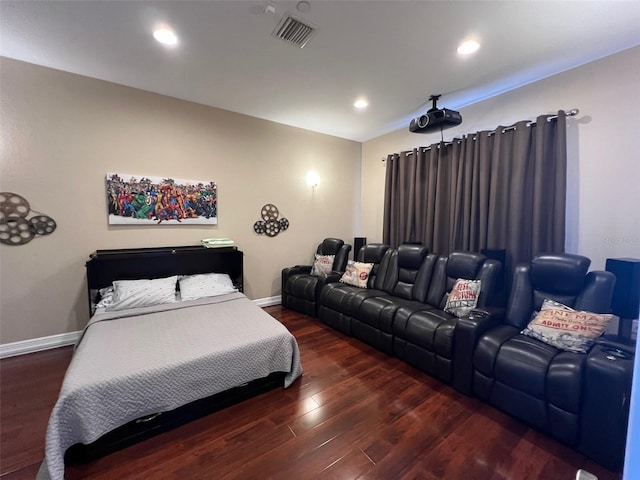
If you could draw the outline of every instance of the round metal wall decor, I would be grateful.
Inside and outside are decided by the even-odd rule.
[[[276,236],[280,231],[280,225],[278,221],[274,220],[269,220],[266,224],[266,230],[265,232],[267,236],[272,237]]]
[[[46,235],[51,233],[55,230],[57,226],[55,221],[50,217],[46,215],[38,215],[29,219],[29,221],[31,230],[38,235]]]
[[[30,210],[30,206],[27,200],[21,196],[17,194],[9,192],[0,192],[0,222],[2,222],[9,218],[19,217],[20,218],[25,218],[28,214]]]
[[[19,217],[10,217],[0,224],[0,241],[4,244],[15,246],[25,244],[32,240],[35,234],[30,228],[30,225],[28,221]]]
[[[269,237],[274,237],[289,228],[290,224],[288,219],[283,217],[278,219],[280,213],[277,207],[273,204],[268,203],[264,205],[261,209],[260,213],[262,220],[259,220],[254,223],[253,228],[254,232],[259,235],[265,235]]]
[[[0,192],[0,243],[15,246],[22,245],[27,243],[37,236],[47,235],[52,233],[56,229],[57,225],[53,218],[35,211],[31,210],[29,203],[25,198],[17,194],[10,192]],[[26,217],[32,212],[38,214],[30,218]]]
[[[256,221],[253,227],[254,228],[254,232],[258,234],[264,234],[266,230],[265,222],[261,220],[257,221]]]
[[[266,221],[273,220],[277,219],[279,214],[278,208],[275,205],[271,204],[267,204],[262,207],[261,211],[261,215],[262,219]]]

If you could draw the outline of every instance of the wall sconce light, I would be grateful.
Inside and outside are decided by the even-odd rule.
[[[320,181],[320,177],[317,172],[312,171],[307,174],[306,178],[307,184],[313,188],[315,188],[319,185]]]

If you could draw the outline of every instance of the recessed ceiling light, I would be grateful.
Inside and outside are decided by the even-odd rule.
[[[461,43],[457,49],[458,54],[467,55],[473,53],[479,49],[480,45],[477,41],[473,40],[468,40]]]
[[[176,34],[171,30],[167,28],[158,28],[153,33],[154,38],[159,42],[165,45],[175,45],[178,40]]]
[[[358,98],[353,104],[355,108],[360,110],[364,109],[368,107],[368,101],[364,98]]]

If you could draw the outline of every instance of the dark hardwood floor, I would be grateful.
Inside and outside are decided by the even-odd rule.
[[[173,430],[88,464],[67,468],[68,479],[369,479],[487,480],[510,479],[573,480],[578,468],[584,468],[604,480],[620,479],[622,474],[610,472],[567,447],[477,400],[463,395],[423,373],[356,340],[340,334],[316,320],[276,306],[265,309],[288,327],[298,340],[305,374],[288,389],[277,389]],[[1,360],[1,416],[0,473],[2,479],[33,479],[43,458],[46,425],[71,356],[71,347]]]

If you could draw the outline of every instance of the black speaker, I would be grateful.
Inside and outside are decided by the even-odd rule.
[[[500,261],[504,267],[506,256],[506,249],[490,249],[482,249],[480,253],[488,258]]]
[[[616,282],[613,294],[611,307],[614,314],[618,316],[622,319],[638,319],[640,308],[640,259],[632,258],[606,259],[606,270],[613,273],[616,277]]]
[[[481,249],[480,253],[488,258],[501,262],[502,270],[496,281],[495,288],[495,292],[496,306],[505,306],[508,297],[505,284],[506,274],[506,249],[488,249]]]
[[[354,237],[353,259],[356,260],[358,259],[358,254],[361,248],[365,245],[367,240],[366,237]]]

